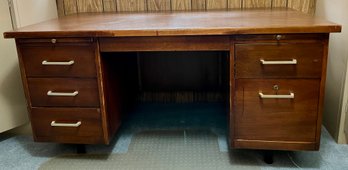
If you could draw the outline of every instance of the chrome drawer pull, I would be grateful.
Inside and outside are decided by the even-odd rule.
[[[289,95],[266,95],[261,92],[259,92],[259,94],[260,98],[265,99],[293,99],[295,98],[295,94],[291,92]]]
[[[69,66],[74,64],[76,62],[73,60],[66,62],[50,62],[46,60],[44,60],[43,62],[42,60],[42,65],[49,65],[64,66]]]
[[[77,96],[79,92],[77,91],[75,91],[71,93],[56,92],[49,91],[47,92],[47,96],[55,96],[68,97],[72,97]]]
[[[79,121],[76,123],[56,123],[56,121],[52,121],[51,124],[52,127],[79,127],[82,123],[83,122]]]
[[[295,65],[297,64],[297,60],[295,59],[290,60],[292,61],[265,61],[264,59],[260,59],[260,62],[264,65]]]

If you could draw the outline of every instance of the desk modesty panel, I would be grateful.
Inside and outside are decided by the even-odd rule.
[[[164,54],[175,56],[188,54],[193,55],[208,54],[214,56],[203,59],[205,63],[219,63],[224,66],[219,72],[215,67],[205,66],[221,78],[202,82],[200,78],[196,77],[198,83],[193,81],[186,87],[198,87],[202,89],[219,86],[217,82],[225,82],[227,90],[220,90],[228,98],[225,102],[229,104],[228,122],[229,142],[231,148],[274,149],[279,150],[318,150],[319,146],[326,73],[329,33],[341,31],[341,26],[328,21],[288,9],[250,9],[252,10],[196,12],[140,13],[92,13],[67,16],[3,33],[5,38],[16,38],[20,68],[31,120],[35,141],[86,144],[108,144],[121,125],[124,109],[136,94],[138,69],[136,58],[143,54],[145,58],[157,53],[157,57]],[[147,70],[147,77],[162,75]],[[165,70],[170,74],[175,75],[176,72]],[[162,84],[157,80],[149,83]],[[173,80],[162,83],[176,82]],[[215,60],[214,55],[219,61]]]

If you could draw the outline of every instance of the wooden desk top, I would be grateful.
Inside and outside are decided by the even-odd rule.
[[[193,35],[222,35],[245,34],[269,34],[292,33],[318,33],[341,32],[341,26],[334,23],[299,12],[287,9],[256,9],[252,10],[220,11],[198,12],[188,12],[146,13],[90,13],[73,15],[51,20],[4,33],[4,38],[25,38],[80,37],[112,37],[135,36],[170,36]]]

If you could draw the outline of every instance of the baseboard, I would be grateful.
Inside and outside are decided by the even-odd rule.
[[[32,135],[32,133],[31,124],[29,123],[27,123],[23,125],[16,128],[10,130],[5,133],[8,133],[14,135]]]

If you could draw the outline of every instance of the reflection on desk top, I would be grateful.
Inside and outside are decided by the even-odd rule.
[[[341,32],[341,26],[323,19],[289,9],[254,9],[252,10],[218,11],[186,12],[143,13],[91,13],[72,15],[51,20],[4,33],[4,38],[61,37],[109,37],[132,36],[170,36],[193,35],[223,35],[246,34],[260,34],[295,33],[318,33]]]

